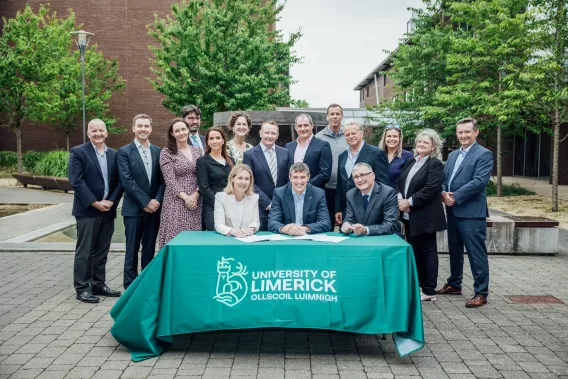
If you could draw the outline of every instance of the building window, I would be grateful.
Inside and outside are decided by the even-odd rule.
[[[366,96],[368,99],[369,95],[369,86],[367,86],[366,89]]]
[[[386,87],[387,83],[387,78],[386,74],[384,75],[383,76],[383,87]]]

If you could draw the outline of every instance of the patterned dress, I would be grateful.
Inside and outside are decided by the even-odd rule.
[[[233,145],[233,140],[232,140],[227,143],[228,151],[229,156],[232,157],[236,164],[242,163],[243,157],[243,155],[237,147]],[[250,144],[245,142],[245,151],[246,151],[253,148],[254,147]]]
[[[179,193],[184,192],[189,195],[193,194],[198,188],[196,173],[196,161],[201,155],[201,148],[189,146],[193,158],[190,162],[183,153],[171,154],[167,148],[162,149],[160,156],[160,165],[163,175],[165,183],[165,192],[162,205],[159,236],[158,240],[160,249],[179,233],[183,231],[202,231],[202,214],[203,202],[200,195],[196,209],[190,210],[185,206],[184,201],[177,196]]]

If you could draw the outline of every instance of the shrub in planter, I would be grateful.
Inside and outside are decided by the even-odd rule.
[[[67,177],[68,175],[68,164],[70,153],[66,151],[51,151],[46,154],[35,166],[35,172],[40,175],[48,176]]]
[[[17,154],[16,152],[8,151],[0,151],[0,168],[4,169],[11,168],[15,167],[17,164]]]
[[[39,152],[31,150],[29,151],[23,155],[22,160],[23,169],[28,172],[30,173],[34,173],[35,171],[35,167],[37,164],[46,154],[45,152]]]

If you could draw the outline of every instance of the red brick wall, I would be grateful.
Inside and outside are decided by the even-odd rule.
[[[120,73],[125,79],[127,84],[123,94],[117,93],[113,96],[111,111],[118,120],[117,125],[125,126],[128,131],[121,135],[111,135],[106,142],[113,147],[119,147],[131,141],[133,136],[130,130],[132,117],[138,113],[148,113],[154,121],[153,142],[159,145],[163,145],[166,128],[173,115],[161,105],[162,96],[155,90],[146,78],[153,76],[149,68],[152,54],[148,49],[148,45],[156,42],[147,33],[146,25],[151,24],[156,13],[162,16],[170,12],[170,5],[176,0],[155,0],[151,1],[131,0],[98,0],[94,1],[76,0],[50,0],[51,7],[61,16],[67,16],[69,8],[73,8],[78,24],[83,24],[83,29],[95,34],[90,43],[97,43],[106,57],[119,59]],[[47,150],[65,147],[65,135],[52,126],[36,126],[26,122],[23,126],[23,150]],[[10,18],[27,3],[31,4],[35,12],[44,0],[0,0],[0,16]],[[12,131],[2,128],[0,132],[0,150],[16,150],[15,136]],[[71,147],[82,142],[81,122],[79,122],[77,132],[71,139]]]

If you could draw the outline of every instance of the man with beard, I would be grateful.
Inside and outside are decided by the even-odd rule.
[[[203,154],[205,151],[205,146],[204,137],[199,134],[199,130],[201,123],[201,112],[198,106],[191,104],[185,106],[182,108],[181,117],[189,126],[190,130],[190,134],[188,139],[188,143],[192,146],[200,148]]]

